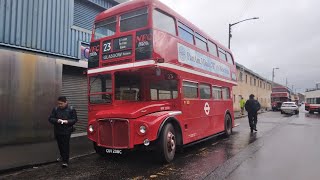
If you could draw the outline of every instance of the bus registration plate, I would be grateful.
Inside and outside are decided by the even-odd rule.
[[[113,154],[122,154],[122,150],[114,149],[106,149],[106,153]]]

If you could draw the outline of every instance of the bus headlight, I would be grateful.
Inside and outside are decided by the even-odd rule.
[[[146,126],[142,125],[140,127],[140,132],[141,134],[145,134],[147,130]]]
[[[94,130],[93,125],[89,125],[88,129],[90,133],[93,133]]]

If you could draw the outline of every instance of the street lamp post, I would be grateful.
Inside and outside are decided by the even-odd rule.
[[[274,70],[280,69],[278,68],[273,68],[272,73],[272,89],[274,85],[274,79],[275,75],[274,74]]]
[[[231,31],[231,27],[235,25],[245,21],[259,19],[259,17],[255,17],[247,19],[231,24],[229,24],[229,31],[228,46],[229,50],[230,48],[230,41],[232,36]]]

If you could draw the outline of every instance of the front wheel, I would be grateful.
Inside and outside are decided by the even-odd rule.
[[[230,115],[227,114],[225,117],[225,136],[228,137],[232,134],[232,117],[231,119]]]
[[[285,114],[284,113],[281,109],[281,114]]]
[[[159,139],[160,161],[167,163],[171,162],[174,158],[176,150],[176,140],[175,131],[173,126],[171,123],[167,123],[169,124],[166,124],[161,133]]]

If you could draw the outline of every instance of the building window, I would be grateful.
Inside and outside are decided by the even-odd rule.
[[[252,77],[250,77],[250,85],[252,85]]]
[[[256,86],[256,79],[254,79],[254,86]]]
[[[158,10],[154,10],[153,15],[153,23],[154,27],[171,34],[174,35],[176,35],[176,29],[175,22],[174,18],[170,16],[165,14]]]
[[[239,72],[239,81],[241,81],[242,83],[243,79],[243,73],[241,72]]]
[[[178,27],[179,37],[185,41],[191,44],[194,44],[193,30],[179,22],[178,23]]]
[[[230,92],[229,88],[222,88],[222,95],[223,99],[230,99]]]
[[[260,88],[262,88],[262,82],[260,81],[259,80],[260,84]]]
[[[222,99],[222,91],[221,87],[212,87],[213,97],[215,100],[218,100]]]
[[[200,98],[203,99],[209,99],[211,98],[211,94],[210,85],[201,84],[199,87],[200,89]]]
[[[210,41],[208,41],[208,44],[209,52],[213,55],[217,57],[218,57],[217,50],[217,45],[213,43]]]
[[[204,37],[197,33],[196,34],[196,40],[195,38],[196,42],[196,46],[201,49],[205,51],[207,51],[207,41]]]
[[[246,74],[246,83],[248,83],[248,78]]]
[[[148,22],[148,10],[147,8],[143,8],[135,11],[126,13],[120,16],[120,31],[123,32],[124,32],[140,28],[147,26]]]
[[[198,96],[198,85],[197,83],[187,82],[183,82],[183,97],[186,98],[197,98]]]

